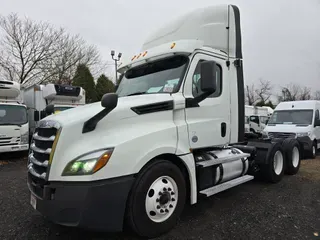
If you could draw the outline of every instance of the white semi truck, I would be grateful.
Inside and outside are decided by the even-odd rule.
[[[23,100],[21,96],[20,85],[19,83],[5,80],[0,80],[0,153],[8,152],[21,151],[27,151],[29,148],[29,129],[27,113],[27,107],[23,104]]]
[[[65,110],[84,105],[85,103],[85,90],[81,87],[65,85],[49,84],[45,85],[34,85],[27,88],[23,90],[24,101],[28,107],[29,124],[30,130],[30,134],[33,134],[35,128],[38,121],[42,119],[48,115],[48,114],[55,113],[55,114]],[[52,112],[48,113],[46,110],[47,106],[52,106]]]
[[[186,203],[196,204],[202,196],[207,197],[251,180],[259,173],[267,180],[274,183],[280,181],[285,173],[297,174],[300,164],[300,146],[294,138],[277,141],[259,139],[253,142],[243,142],[245,113],[241,34],[239,9],[233,5],[220,5],[197,10],[183,16],[160,29],[146,41],[142,47],[141,52],[124,62],[119,69],[123,76],[117,92],[104,95],[100,103],[91,104],[47,117],[40,121],[33,137],[28,163],[28,186],[31,193],[31,205],[43,215],[57,224],[104,231],[121,231],[126,224],[139,235],[146,237],[155,237],[165,233],[174,227]]]

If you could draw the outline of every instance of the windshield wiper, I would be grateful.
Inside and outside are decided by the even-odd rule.
[[[125,96],[128,96],[141,95],[147,93],[145,92],[134,92],[136,93],[132,93]]]
[[[21,124],[11,123],[0,123],[0,125],[15,125],[21,127]]]

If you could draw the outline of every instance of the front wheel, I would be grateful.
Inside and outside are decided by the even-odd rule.
[[[309,154],[312,159],[315,159],[316,158],[317,148],[317,144],[318,143],[314,142],[311,149],[310,154]]]
[[[156,160],[156,161],[144,169],[139,175],[132,189],[127,208],[128,219],[128,223],[134,232],[143,237],[153,238],[161,235],[171,230],[175,225],[184,207],[186,198],[186,185],[184,177],[182,173],[178,167],[170,162],[165,160]]]

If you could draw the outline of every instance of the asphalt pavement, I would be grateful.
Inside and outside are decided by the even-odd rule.
[[[299,173],[294,176],[286,176],[279,184],[269,184],[257,181],[252,181],[203,200],[195,205],[186,207],[179,223],[171,232],[163,236],[158,240],[199,239],[217,240],[222,239],[285,239],[320,239],[320,158],[313,160],[304,160]],[[47,221],[31,207],[29,194],[26,183],[26,158],[18,154],[12,157],[0,156],[0,240],[12,239],[49,240],[74,239],[99,240],[106,239],[111,240],[138,239],[131,235],[122,233],[110,234],[89,232],[77,229],[57,226]]]

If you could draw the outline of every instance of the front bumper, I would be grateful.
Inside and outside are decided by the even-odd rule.
[[[41,186],[36,184],[32,181],[31,176],[28,176],[28,186],[31,193],[36,199],[36,210],[51,221],[57,224],[66,226],[77,227],[93,230],[109,232],[122,231],[127,199],[134,179],[133,175],[119,178],[90,182],[51,182],[47,185]]]
[[[27,151],[29,148],[29,144],[24,144],[20,145],[14,145],[4,146],[0,146],[0,153],[7,152],[25,151]]]

